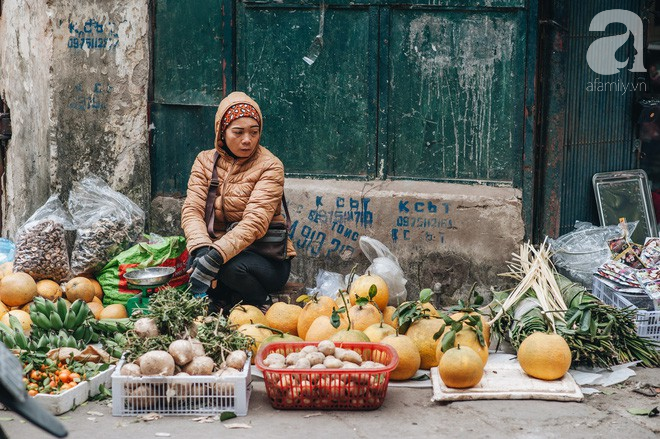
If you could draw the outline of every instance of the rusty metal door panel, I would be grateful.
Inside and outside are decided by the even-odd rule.
[[[440,180],[475,180],[495,182],[511,182],[516,174],[523,142],[523,110],[525,79],[525,64],[520,61],[525,58],[526,40],[526,16],[524,11],[506,12],[480,11],[428,11],[401,9],[391,12],[390,63],[389,146],[393,156],[390,172],[391,177],[417,177]]]
[[[599,224],[591,181],[594,173],[637,168],[634,113],[636,93],[640,91],[640,74],[629,71],[635,53],[632,37],[615,52],[619,61],[630,60],[630,65],[615,75],[603,76],[591,70],[586,58],[587,51],[594,41],[605,36],[620,35],[627,30],[623,24],[614,23],[609,25],[606,32],[589,32],[589,25],[597,13],[612,9],[625,9],[641,14],[643,1],[597,0],[579,1],[557,0],[549,11],[547,34],[549,45],[546,49],[550,62],[543,80],[548,92],[546,104],[548,111],[545,121],[547,136],[543,144],[544,150],[542,164],[544,175],[540,200],[543,204],[539,221],[539,236],[558,236],[572,230],[576,221],[588,221]]]

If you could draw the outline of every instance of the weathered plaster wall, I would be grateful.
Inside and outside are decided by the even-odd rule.
[[[150,200],[150,175],[147,122],[147,97],[150,59],[149,12],[146,0],[120,1],[94,0],[58,0],[51,2],[53,21],[53,72],[51,84],[53,99],[53,122],[49,138],[49,143],[53,165],[51,169],[52,185],[67,193],[72,182],[89,174],[96,174],[108,181],[113,188],[126,194],[143,207],[147,207]]]
[[[294,260],[292,280],[302,281],[308,286],[314,286],[316,273],[321,268],[346,274],[356,262],[360,273],[370,264],[359,248],[359,236],[368,236],[380,240],[397,256],[407,278],[408,297],[415,297],[421,288],[430,287],[437,291],[440,303],[449,303],[468,291],[473,282],[485,288],[503,283],[496,275],[506,269],[506,262],[525,236],[522,216],[521,192],[516,189],[409,181],[356,182],[352,181],[287,179],[286,194],[293,222],[292,227],[293,242],[299,254]],[[178,226],[181,199],[157,198],[152,204],[151,230],[166,234],[181,234]]]
[[[0,92],[11,109],[13,135],[6,153],[5,193],[3,197],[3,234],[11,236],[24,220],[43,203],[52,191],[59,191],[66,197],[73,182],[89,174],[98,175],[110,183],[113,188],[127,194],[144,208],[148,208],[150,200],[150,174],[148,141],[147,104],[150,54],[149,9],[147,0],[118,1],[98,0],[5,0],[0,21]]]
[[[10,109],[13,133],[5,152],[5,171],[3,177],[2,216],[3,236],[11,236],[23,220],[48,198],[50,189],[48,135],[50,125],[49,106],[49,80],[51,64],[52,32],[50,12],[43,0],[3,0],[0,22],[0,94]]]

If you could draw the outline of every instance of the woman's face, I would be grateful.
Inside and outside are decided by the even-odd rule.
[[[250,117],[242,117],[230,123],[225,131],[224,138],[224,142],[229,150],[236,156],[240,158],[249,157],[258,145],[260,136],[260,127],[256,120]]]

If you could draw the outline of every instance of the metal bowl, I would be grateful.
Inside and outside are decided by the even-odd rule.
[[[133,270],[124,274],[124,278],[131,284],[136,285],[161,285],[167,283],[172,277],[175,271],[175,267],[151,267],[149,268]]]

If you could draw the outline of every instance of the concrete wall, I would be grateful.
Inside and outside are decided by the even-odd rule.
[[[5,192],[3,196],[3,235],[11,236],[24,220],[45,201],[52,191],[60,191],[65,199],[73,182],[89,174],[98,175],[146,209],[150,204],[150,173],[148,144],[147,101],[150,55],[149,11],[146,0],[121,1],[91,0],[4,0],[0,23],[0,92],[11,110],[13,133],[6,155]]]
[[[3,0],[0,22],[0,95],[10,109],[12,125],[12,137],[3,153],[5,171],[2,177],[3,194],[1,206],[2,214],[3,236],[12,236],[18,225],[48,198],[50,190],[48,136],[50,125],[49,79],[51,66],[52,37],[51,19],[44,0]]]
[[[396,255],[407,279],[408,298],[415,298],[420,289],[430,287],[439,293],[437,303],[450,304],[467,293],[475,281],[483,293],[492,285],[502,285],[504,281],[496,275],[504,270],[512,252],[516,251],[524,236],[524,226],[521,215],[522,208],[520,191],[516,189],[410,181],[392,181],[364,182],[325,180],[287,179],[286,194],[292,218],[293,241],[299,255],[294,261],[292,278],[313,287],[319,268],[347,274],[357,262],[359,273],[363,273],[370,263],[359,247],[360,236],[368,236],[379,240]],[[178,225],[181,200],[170,198],[157,198],[152,204],[151,230],[166,234],[182,234]]]

